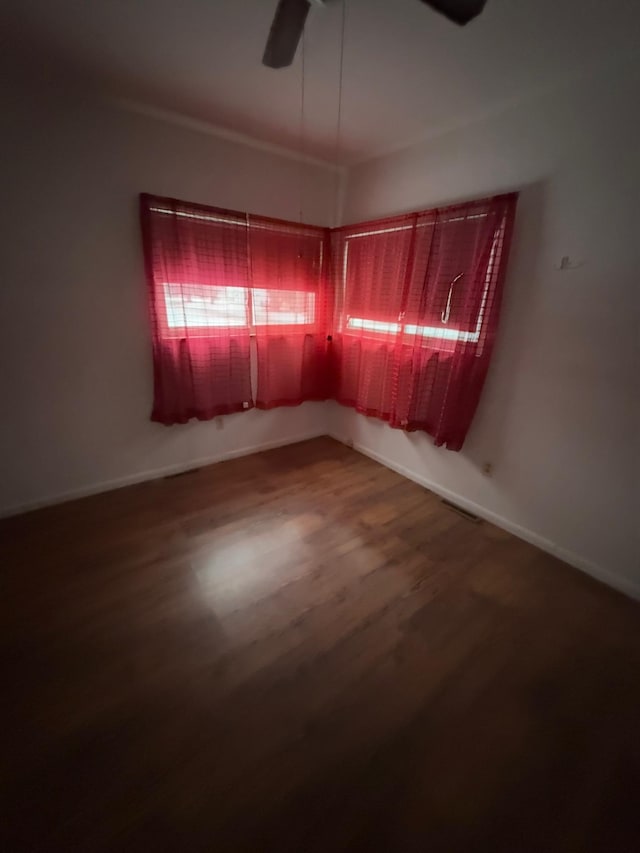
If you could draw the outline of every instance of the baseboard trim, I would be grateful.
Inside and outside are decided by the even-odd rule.
[[[195,458],[188,461],[155,468],[85,486],[48,496],[41,499],[10,506],[0,509],[0,518],[5,518],[38,509],[97,494],[110,491],[180,473],[201,467],[271,449],[297,443],[326,435],[326,429],[311,431],[284,439],[277,439],[216,454]]]
[[[421,475],[383,455],[378,453],[359,443],[354,442],[333,432],[329,432],[330,437],[369,457],[388,468],[446,499],[454,502],[466,510],[550,554],[612,588],[636,600],[640,600],[640,585],[628,579],[616,575],[579,555],[560,546],[537,533],[485,508],[455,492],[445,488]]]
[[[328,434],[333,439],[348,446],[442,497],[455,502],[463,508],[507,531],[580,570],[597,580],[632,598],[640,600],[640,584],[618,576],[579,555],[560,546],[537,533],[485,508],[457,493],[445,488],[423,476],[360,443],[354,443],[336,433],[323,430],[314,430],[284,439],[277,439],[216,454],[195,458],[188,461],[160,467],[70,490],[36,500],[0,509],[0,519],[38,509],[148,481],[263,451],[301,442]]]

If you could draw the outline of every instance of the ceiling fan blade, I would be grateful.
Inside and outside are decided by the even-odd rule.
[[[293,61],[301,35],[302,35],[310,4],[309,0],[279,0],[275,15],[272,23],[263,57],[263,64],[271,68],[282,68],[290,65]]]
[[[465,25],[482,12],[487,0],[421,0],[425,3],[451,20],[460,25]]]

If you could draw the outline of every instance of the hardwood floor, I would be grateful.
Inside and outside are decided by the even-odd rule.
[[[39,511],[0,523],[2,558],[2,839],[1,851],[125,851],[327,853],[358,851],[453,853],[631,853],[640,849],[640,606],[491,525],[468,523],[420,487],[330,439],[319,439]]]

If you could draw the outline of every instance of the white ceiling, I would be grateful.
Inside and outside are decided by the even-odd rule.
[[[325,8],[312,8],[306,29],[304,151],[309,155],[346,163],[372,157],[482,117],[635,48],[640,27],[640,3],[635,0],[489,0],[484,13],[465,28],[458,28],[417,0],[347,0],[341,141],[337,157],[335,144],[338,96],[341,0],[330,0]],[[23,56],[46,55],[108,94],[210,123],[269,142],[300,150],[301,51],[292,68],[275,71],[261,66],[261,56],[277,0],[0,0],[6,38],[19,46]]]

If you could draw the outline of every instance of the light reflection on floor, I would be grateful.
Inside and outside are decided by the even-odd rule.
[[[235,530],[231,534],[222,532],[220,537],[213,533],[193,564],[200,585],[201,593],[217,616],[223,616],[246,606],[253,600],[257,600],[270,596],[291,580],[297,566],[304,567],[314,557],[315,547],[304,539],[324,525],[324,519],[316,514],[304,514],[278,522],[276,518],[268,525],[261,523],[250,524],[246,530]]]
[[[208,534],[192,561],[200,596],[213,613],[228,639],[239,638],[247,629],[249,620],[255,632],[258,623],[265,622],[265,627],[287,622],[291,617],[291,612],[300,613],[306,603],[301,595],[311,576],[314,585],[316,602],[329,601],[344,594],[344,585],[386,563],[385,547],[382,543],[377,548],[366,542],[361,528],[350,520],[338,523],[317,513],[303,513],[293,516],[248,519],[247,528],[227,530],[221,528]]]

